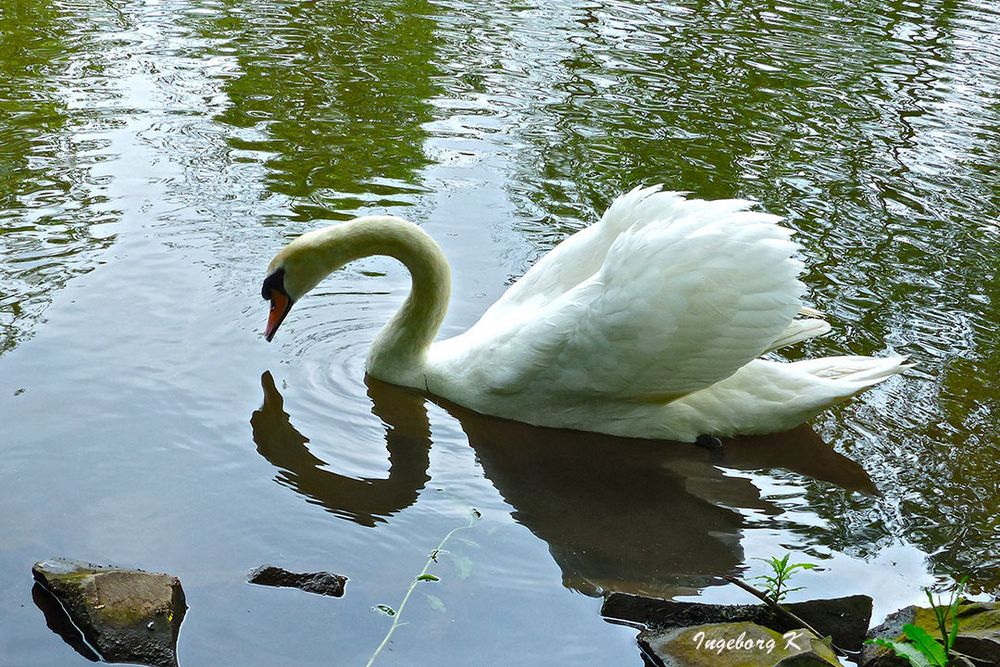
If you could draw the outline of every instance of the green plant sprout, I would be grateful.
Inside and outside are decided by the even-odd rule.
[[[442,553],[448,553],[443,549],[450,539],[457,533],[472,527],[481,516],[478,510],[472,509],[468,524],[452,529],[430,553],[421,572],[412,580],[402,600],[396,609],[384,604],[376,605],[375,609],[393,618],[391,626],[383,639],[367,662],[365,667],[371,667],[384,648],[389,642],[396,629],[401,625],[400,620],[403,611],[408,601],[418,584],[422,582],[436,582],[441,581],[439,577],[428,572],[432,565],[438,563],[438,556]],[[430,601],[435,608],[434,600],[441,601],[436,598]]]
[[[936,601],[929,588],[924,590],[932,609],[941,639],[939,641],[922,628],[912,624],[903,625],[903,633],[908,641],[903,642],[880,638],[867,640],[866,643],[879,645],[891,649],[895,655],[908,661],[912,667],[947,667],[954,654],[953,647],[959,628],[957,609],[962,599],[967,578],[963,578],[953,588],[947,604],[943,604],[939,595]]]
[[[780,604],[789,593],[800,589],[803,587],[788,588],[788,583],[793,573],[797,570],[808,570],[816,568],[816,564],[808,563],[789,563],[790,554],[786,554],[781,560],[775,556],[766,559],[760,558],[755,559],[766,563],[771,567],[773,575],[762,575],[754,577],[753,580],[759,580],[764,582],[764,588],[766,593],[776,604]]]

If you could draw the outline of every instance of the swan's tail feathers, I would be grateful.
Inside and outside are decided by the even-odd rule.
[[[792,345],[807,339],[822,335],[832,330],[830,324],[822,319],[796,319],[791,321],[785,331],[774,341],[770,345],[766,351],[768,352]]]
[[[801,315],[808,318],[824,319],[825,317],[824,313],[814,308],[807,306],[801,306],[799,313]]]
[[[860,392],[890,377],[913,367],[906,356],[878,357],[852,356],[838,356],[795,362],[794,366],[817,377],[834,381],[843,386],[850,389],[852,394]]]

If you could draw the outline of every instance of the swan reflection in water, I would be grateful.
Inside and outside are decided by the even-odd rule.
[[[781,468],[851,490],[872,493],[875,487],[860,465],[832,450],[806,425],[783,434],[727,441],[719,452],[691,445],[629,439],[590,433],[542,428],[486,416],[414,391],[366,378],[373,413],[384,422],[390,469],[385,479],[357,479],[331,472],[327,463],[309,452],[307,439],[292,424],[270,372],[262,374],[263,404],[250,418],[257,450],[280,470],[278,481],[341,517],[370,527],[413,504],[427,482],[431,436],[425,401],[434,399],[460,423],[488,479],[513,509],[513,518],[547,543],[568,587],[592,596],[611,590],[664,597],[694,592],[737,572],[744,559],[740,541],[746,523],[740,509],[777,514],[781,511],[761,498],[759,490],[745,477],[727,475],[722,469],[751,470]]]

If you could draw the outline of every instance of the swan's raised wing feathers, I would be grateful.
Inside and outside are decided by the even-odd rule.
[[[716,383],[766,351],[788,328],[799,308],[803,285],[796,279],[801,267],[788,229],[777,226],[775,216],[745,210],[749,203],[689,201],[670,194],[671,207],[658,218],[654,209],[616,233],[597,271],[559,294],[551,292],[528,308],[532,293],[525,291],[519,311],[509,310],[507,319],[490,323],[491,335],[480,329],[481,322],[468,333],[480,341],[479,353],[489,356],[480,378],[493,393],[544,391],[549,396],[605,396],[637,401],[667,401]]]
[[[684,193],[661,191],[660,185],[642,188],[638,187],[614,200],[598,222],[573,234],[543,256],[487,310],[483,317],[484,321],[502,321],[512,317],[517,318],[524,308],[539,308],[549,303],[594,275],[603,265],[608,252],[614,242],[623,231],[650,221],[668,219],[680,213],[681,209],[692,204],[683,198]],[[721,206],[725,202],[715,202]]]

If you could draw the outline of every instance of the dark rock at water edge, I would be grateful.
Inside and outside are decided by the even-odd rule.
[[[294,587],[308,592],[335,597],[343,596],[347,577],[327,572],[295,573],[273,565],[263,565],[249,573],[248,582],[261,585],[280,587]]]
[[[822,654],[812,650],[802,652],[782,659],[773,666],[775,667],[822,667],[831,664]],[[839,662],[834,664],[840,664]]]
[[[869,639],[880,638],[895,639],[903,636],[903,629],[904,624],[914,623],[917,607],[912,605],[888,615],[883,623],[871,629],[867,634]],[[867,666],[892,667],[909,667],[909,661],[896,656],[885,648],[872,644],[865,644],[862,649],[859,664]]]
[[[112,663],[137,663],[158,667],[177,667],[176,644],[179,629],[187,608],[179,579],[173,575],[99,565],[66,559],[53,559],[36,563],[31,571],[41,590],[35,592],[36,602],[46,615],[47,624],[82,655],[92,660],[97,657]]]
[[[655,630],[719,623],[752,622],[782,633],[796,629],[796,624],[763,604],[743,605],[726,605],[671,601],[611,592],[605,599],[601,614],[607,618],[631,622]],[[859,650],[862,646],[871,617],[873,601],[869,596],[857,595],[848,597],[783,604],[785,608],[821,633],[831,636],[835,645],[848,650]]]

